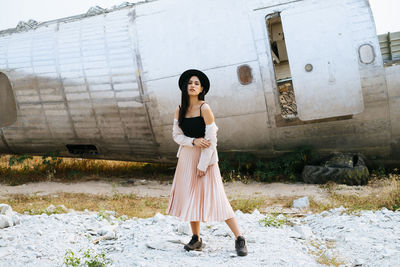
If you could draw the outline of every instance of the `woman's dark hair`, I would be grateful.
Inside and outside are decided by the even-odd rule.
[[[183,87],[181,90],[181,103],[179,113],[178,123],[181,128],[182,128],[182,126],[183,120],[186,114],[189,104],[189,97],[187,87],[189,81],[191,77],[188,77],[184,82],[183,84],[186,85],[184,89]],[[198,99],[200,100],[204,100],[205,97],[204,90],[198,95]]]

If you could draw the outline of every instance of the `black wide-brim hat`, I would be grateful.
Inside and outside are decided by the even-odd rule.
[[[183,84],[187,81],[193,76],[195,76],[199,78],[201,85],[202,86],[204,91],[204,96],[209,91],[210,83],[208,78],[202,71],[194,69],[189,69],[182,73],[179,79],[179,82],[178,82],[180,90],[187,90],[187,84]]]

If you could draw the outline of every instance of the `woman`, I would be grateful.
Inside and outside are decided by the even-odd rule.
[[[217,141],[216,134],[218,129],[214,121],[214,117],[210,107],[204,100],[210,86],[209,80],[205,74],[198,70],[191,69],[184,72],[179,79],[179,86],[182,92],[180,106],[176,108],[174,117],[173,136],[174,141],[180,145],[177,155],[179,157],[172,186],[170,199],[167,213],[171,215],[176,216],[185,221],[190,221],[193,236],[190,242],[184,246],[184,250],[202,250],[203,244],[200,235],[200,222],[213,221],[225,221],[236,237],[235,248],[239,256],[247,256],[247,250],[245,240],[241,234],[232,208],[225,194],[218,164],[218,156],[216,148]]]

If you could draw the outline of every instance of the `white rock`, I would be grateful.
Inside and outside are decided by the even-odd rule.
[[[45,209],[45,210],[50,213],[52,213],[56,211],[56,207],[52,204]]]
[[[78,241],[76,236],[71,234],[72,235],[70,235],[66,238],[67,242],[73,244],[77,243],[77,241]]]
[[[279,214],[276,218],[278,220],[286,220],[286,218],[283,214]]]
[[[9,250],[7,249],[9,248],[1,247],[0,248],[0,259],[11,254]]]
[[[213,231],[213,235],[218,236],[222,236],[227,237],[232,235],[232,233],[228,228],[226,225],[222,224],[219,224],[215,226]]]
[[[19,216],[15,214],[13,214],[12,217],[13,225],[15,225],[20,224],[21,220]]]
[[[180,239],[171,239],[167,240],[168,242],[176,244],[186,244],[185,241],[186,240]]]
[[[12,218],[2,214],[0,214],[0,229],[7,228],[5,227],[10,227],[14,225]]]
[[[260,214],[259,210],[257,209],[255,209],[252,213],[252,215],[259,216]]]
[[[188,235],[192,235],[191,229],[189,223],[185,222],[181,222],[175,229],[178,233]]]
[[[0,204],[0,214],[8,216],[11,216],[12,214],[12,210],[11,206],[10,206],[6,204]]]
[[[382,213],[389,213],[392,211],[390,211],[385,207],[384,206],[381,210]]]
[[[157,223],[163,221],[165,221],[165,216],[162,214],[158,212],[157,212],[153,218],[153,222]]]
[[[336,239],[335,238],[330,236],[326,236],[325,239],[326,241],[331,242],[336,242]]]
[[[101,236],[103,236],[110,232],[113,232],[114,228],[110,226],[104,226],[102,227],[97,230],[97,234]]]
[[[144,179],[143,179],[139,181],[141,185],[147,185],[148,183],[148,181]]]
[[[105,213],[111,216],[116,216],[116,212],[114,211],[106,210]]]
[[[235,213],[236,216],[243,215],[243,212],[240,210],[236,210]]]
[[[49,216],[30,216],[20,215],[22,226],[0,230],[0,266],[18,266],[23,265],[43,266],[44,260],[54,259],[53,265],[61,265],[66,249],[72,249],[76,254],[82,248],[86,249],[91,248],[95,249],[95,253],[105,252],[107,258],[114,260],[116,266],[129,266],[140,262],[148,266],[222,266],[242,265],[251,266],[320,266],[309,252],[313,250],[319,253],[323,251],[327,257],[338,255],[346,261],[345,266],[352,266],[356,259],[367,266],[375,258],[378,266],[397,266],[400,247],[400,230],[397,226],[400,222],[400,212],[389,213],[393,220],[387,220],[387,215],[380,212],[354,215],[340,214],[334,208],[325,218],[319,214],[298,218],[297,230],[293,227],[269,228],[259,225],[257,212],[253,214],[238,213],[240,217],[239,224],[242,231],[247,231],[246,239],[252,256],[239,263],[235,254],[233,238],[217,235],[218,231],[226,233],[232,233],[224,222],[202,224],[201,233],[203,239],[207,244],[203,251],[186,253],[182,246],[190,240],[191,231],[189,222],[181,222],[175,217],[158,215],[148,219],[132,219],[121,222],[117,232],[113,232],[118,239],[114,240],[105,239],[97,244],[91,244],[95,238],[88,237],[87,228],[96,229],[103,229],[106,235],[118,227],[105,220],[99,221],[95,219],[97,212],[86,214],[79,212]],[[328,249],[327,241],[335,241],[335,249]],[[318,249],[311,246],[311,239],[321,244]],[[376,220],[377,224],[369,224],[370,218]],[[180,230],[181,235],[177,233],[179,227],[187,230]],[[42,231],[43,235],[36,235],[37,231]],[[292,236],[301,240],[291,240]]]
[[[328,211],[324,211],[319,214],[323,217],[325,217],[329,215],[329,212]]]
[[[176,250],[176,248],[174,247],[172,248],[171,244],[170,244],[163,242],[156,241],[154,242],[147,242],[145,246],[151,249],[159,250],[163,251]]]
[[[338,207],[340,208],[336,208],[329,210],[329,213],[334,214],[339,214],[339,215],[344,213],[346,210],[347,209],[342,206]]]
[[[289,237],[299,239],[303,238],[302,237],[302,236],[299,232],[295,231],[291,231],[289,235]]]
[[[117,239],[116,234],[115,232],[111,231],[107,232],[104,236],[105,241],[106,240],[110,240]]]
[[[294,200],[292,206],[293,208],[297,208],[302,209],[309,208],[309,201],[308,197],[305,197],[301,198]]]
[[[382,256],[385,257],[390,257],[395,254],[399,252],[397,252],[391,249],[387,249],[387,248],[383,250],[383,252]]]
[[[294,225],[294,230],[298,232],[300,234],[300,238],[306,240],[311,239],[309,238],[313,237],[313,233],[310,227],[305,225],[296,225],[295,227]]]
[[[356,258],[353,263],[355,267],[356,266],[363,266],[365,264],[365,260],[358,258]]]

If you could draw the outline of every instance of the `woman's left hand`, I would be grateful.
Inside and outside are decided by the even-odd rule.
[[[202,170],[197,169],[197,176],[202,177],[205,175],[205,172],[201,171]]]

